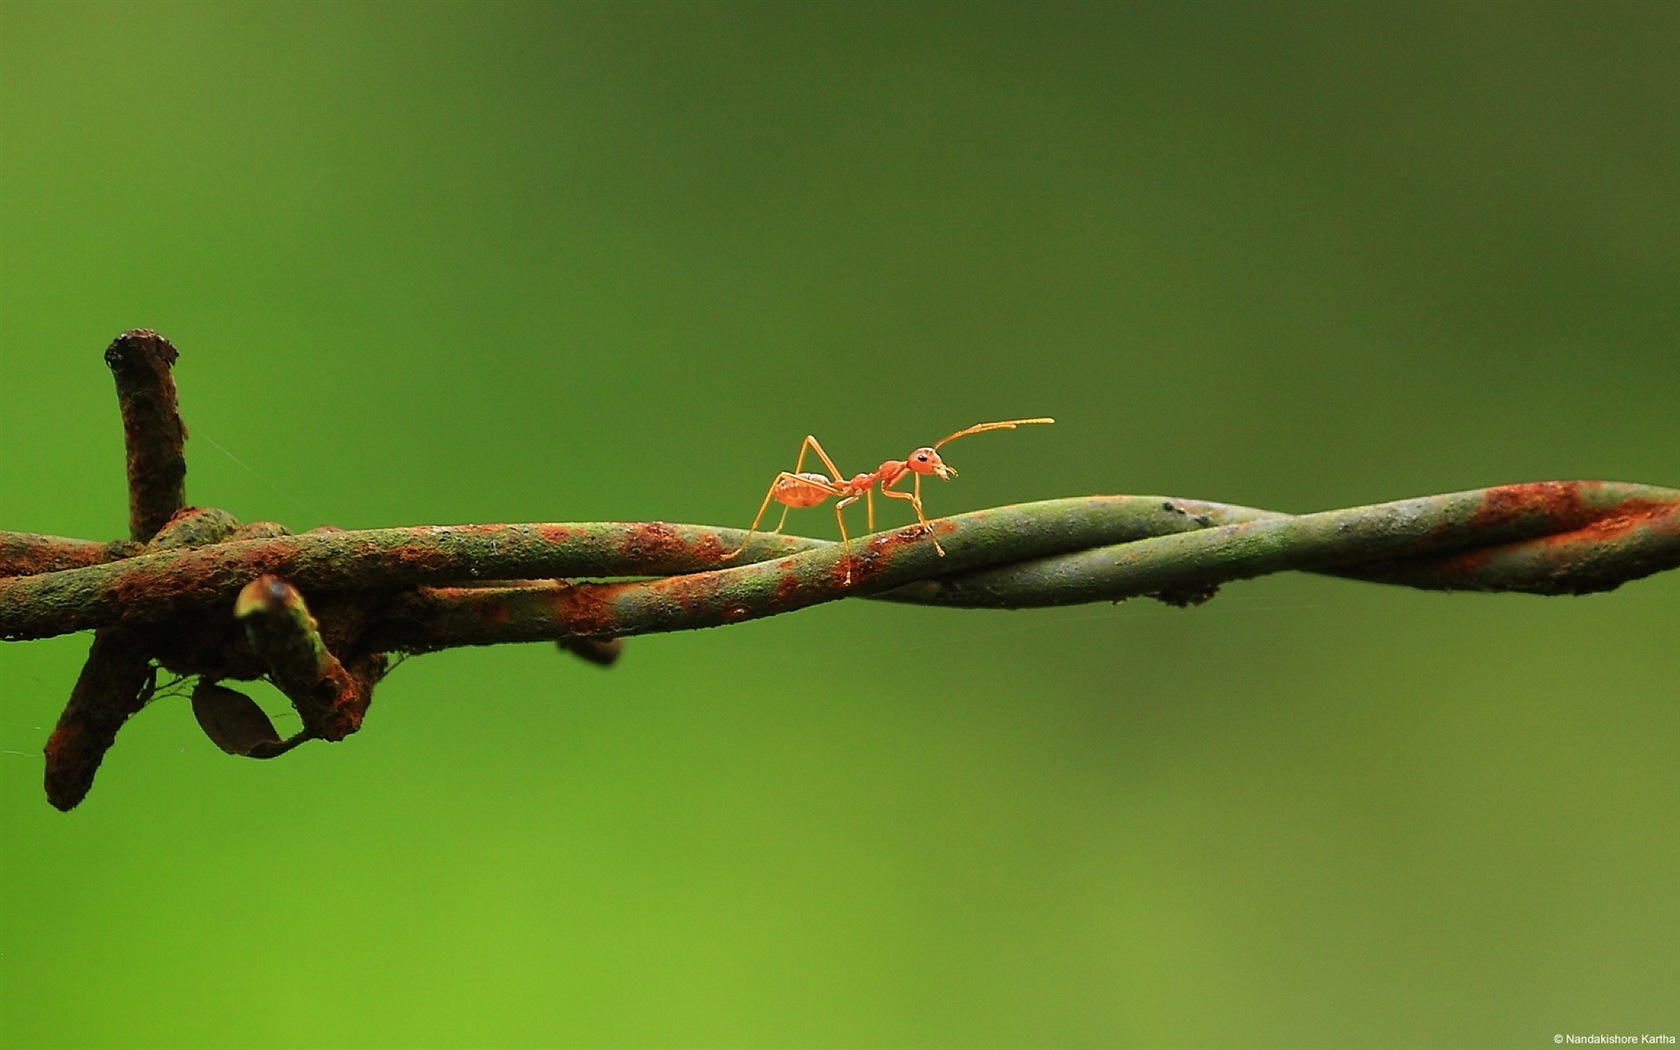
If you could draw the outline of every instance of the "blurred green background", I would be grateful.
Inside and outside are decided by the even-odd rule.
[[[296,526],[623,518],[742,524],[809,431],[851,472],[975,421],[1050,413],[1059,423],[953,446],[959,481],[929,490],[930,514],[1095,491],[1159,493],[1305,511],[1518,480],[1584,477],[1680,484],[1680,5],[65,5],[0,5],[0,527],[106,539],[126,532],[121,433],[102,348],[125,327],[156,327],[178,345],[193,501]],[[1298,576],[1251,581],[1187,612],[1145,602],[1003,614],[842,603],[728,629],[637,639],[608,673],[539,645],[446,653],[407,662],[381,688],[363,734],[266,763],[229,759],[204,739],[181,698],[159,700],[129,723],[85,805],[66,817],[41,798],[39,750],[86,654],[86,635],[0,647],[0,1040],[6,1047],[893,1046],[1551,1046],[1554,1032],[1677,1032],[1680,979],[1680,581],[1673,573],[1585,599],[1429,594]],[[827,511],[803,511],[793,529],[832,537]]]

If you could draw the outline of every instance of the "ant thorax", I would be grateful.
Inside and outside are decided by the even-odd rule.
[[[904,461],[889,460],[882,463],[877,470],[876,475],[884,486],[889,486],[909,470],[908,464]]]

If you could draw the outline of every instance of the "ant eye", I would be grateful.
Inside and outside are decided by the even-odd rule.
[[[919,461],[925,462],[928,458],[926,454],[918,454],[915,458]]]

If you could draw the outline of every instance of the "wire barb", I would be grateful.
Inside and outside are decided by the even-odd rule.
[[[249,643],[268,668],[271,681],[291,700],[303,724],[303,737],[338,741],[359,729],[375,683],[384,669],[382,654],[368,654],[363,663],[377,660],[377,667],[366,667],[363,674],[353,674],[330,652],[297,589],[275,575],[263,575],[240,590],[234,608],[234,617],[243,623]]]
[[[124,430],[129,485],[131,538],[145,543],[185,505],[185,428],[178,411],[176,390],[171,371],[179,353],[169,341],[150,329],[132,329],[118,336],[105,351],[105,360],[115,379]]]

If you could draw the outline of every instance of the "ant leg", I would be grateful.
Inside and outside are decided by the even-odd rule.
[[[829,471],[829,475],[836,484],[840,483],[843,479],[840,471],[813,435],[807,435],[801,445],[800,450],[793,473],[799,473],[802,468],[803,460],[807,450],[814,450]]]
[[[740,555],[756,531],[769,505],[774,497],[776,488],[787,472],[781,472],[772,483],[740,546],[725,556],[725,560],[732,560]],[[785,524],[785,509],[782,520]]]
[[[925,515],[918,492],[908,493],[896,491],[887,486],[882,486],[882,492],[885,497],[905,500],[911,503],[920,523],[935,547],[936,551],[940,557],[945,557],[945,552],[933,535],[933,530]],[[916,479],[916,486],[919,490],[919,474]]]
[[[932,527],[925,516],[921,499],[920,491],[921,475],[917,474],[914,479],[913,486],[913,505],[930,539],[933,543],[939,556],[944,557],[946,553],[933,535]]]
[[[852,580],[852,562],[849,538],[843,520],[843,508],[857,501],[858,497],[853,495],[837,501],[835,508],[837,522],[842,539],[846,569],[845,583],[850,584]]]

